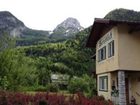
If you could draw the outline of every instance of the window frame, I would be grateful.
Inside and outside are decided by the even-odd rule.
[[[107,92],[108,90],[108,76],[107,75],[105,76],[100,76],[99,79],[99,91],[103,91]],[[106,82],[106,86],[105,84]]]
[[[115,55],[115,49],[114,40],[112,40],[112,41],[108,43],[108,58],[109,58]]]
[[[102,47],[102,48],[98,50],[98,62],[102,61],[106,59],[106,46]]]

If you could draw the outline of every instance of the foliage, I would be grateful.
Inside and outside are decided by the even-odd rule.
[[[47,85],[47,91],[52,92],[58,92],[59,91],[59,87],[58,84],[51,83]]]
[[[130,21],[140,21],[140,12],[135,11],[131,10],[126,10],[128,9],[119,8],[121,9],[116,9],[108,13],[104,18],[106,19],[117,20]]]
[[[36,69],[32,66],[30,66],[31,62],[29,59],[24,58],[22,54],[15,52],[12,50],[6,50],[0,53],[0,75],[1,73],[0,77],[1,81],[0,82],[0,88],[6,90],[18,90],[18,87],[23,86],[33,85],[35,82],[36,77],[35,72]]]
[[[50,83],[45,86],[40,85],[35,87],[34,87],[32,91],[41,92],[58,92],[59,90],[59,86],[58,85],[53,83]]]
[[[103,97],[99,96],[93,97],[89,99],[90,98],[87,98],[81,94],[74,95],[68,96],[57,94],[41,93],[37,93],[34,95],[27,94],[23,93],[19,93],[5,92],[0,92],[0,105],[112,105],[114,104],[110,101],[105,100]]]
[[[85,47],[86,38],[89,31],[89,29],[85,29],[87,30],[81,32],[77,34],[75,39],[73,39],[67,40],[63,42],[53,43],[44,44],[20,47],[17,47],[13,49],[7,49],[1,52],[0,55],[0,88],[4,90],[15,90],[13,91],[22,90],[27,90],[27,89],[31,90],[31,89],[35,90],[40,87],[44,89],[41,90],[45,90],[47,85],[52,83],[51,82],[51,74],[57,74],[67,75],[71,78],[74,76],[80,76],[84,74],[89,74],[89,70],[92,63],[93,63],[90,58],[93,52],[93,50],[86,48]],[[25,88],[28,87],[30,88]]]
[[[92,62],[90,58],[90,56],[93,52],[93,50],[86,48],[84,48],[85,44],[82,44],[86,42],[85,37],[87,37],[87,32],[84,31],[78,34],[77,35],[75,40],[67,40],[63,42],[59,43],[53,43],[37,45],[33,46],[25,47],[18,48],[18,50],[21,50],[21,52],[25,53],[26,56],[35,60],[36,62],[37,58],[39,61],[40,57],[42,60],[38,62],[36,63],[42,65],[39,67],[49,70],[50,72],[57,73],[68,74],[72,76],[75,75],[79,75],[79,76],[85,73],[88,73],[89,66],[90,66]],[[43,66],[46,65],[45,67]],[[42,63],[43,62],[45,63]]]
[[[90,97],[94,95],[95,95],[96,87],[95,79],[92,79],[94,78],[87,76],[89,75],[84,75],[81,77],[73,77],[70,81],[68,87],[68,89],[71,93],[82,92],[88,96]]]
[[[43,57],[39,57],[35,60],[35,62],[36,60],[35,65],[37,69],[37,73],[36,71],[38,79],[38,84],[41,85],[45,86],[47,83],[50,83],[50,75],[51,71],[50,73],[50,69],[49,65],[50,67],[49,63],[50,64],[48,60]]]
[[[1,32],[0,39],[0,52],[6,49],[9,49],[14,47],[15,45],[15,39],[10,36],[5,32]]]
[[[86,81],[83,79],[79,77],[80,78],[76,77],[73,77],[75,78],[72,78],[69,84],[68,89],[71,93],[82,92],[87,92],[88,91],[88,87],[86,86],[88,86],[87,81]]]
[[[48,91],[48,90],[47,86],[43,86],[41,85],[36,87],[35,87],[33,91],[40,92],[44,92]]]
[[[16,45],[19,46],[25,46],[26,44],[26,46],[30,45],[34,45],[39,44],[43,42],[49,42],[49,32],[47,31],[35,30],[27,28],[22,31],[22,36],[21,37],[16,39]]]

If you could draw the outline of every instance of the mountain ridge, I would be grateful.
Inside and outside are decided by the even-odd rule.
[[[8,11],[1,11],[0,14],[0,34],[3,34],[5,32],[11,36],[17,39],[17,45],[28,45],[40,43],[45,42],[53,42],[61,40],[65,40],[74,37],[76,33],[80,31],[83,27],[82,27],[77,19],[73,18],[68,18],[58,25],[56,27],[53,31],[39,30],[32,29],[27,27],[22,21],[17,18],[11,13]]]
[[[0,14],[0,29],[4,31],[4,29],[7,33],[8,31],[8,35],[9,33],[12,37],[12,34],[15,38],[16,37],[20,35],[20,31],[24,30],[25,28],[25,26],[23,22],[18,19],[13,15],[9,12],[7,11],[1,11]]]
[[[57,25],[55,29],[54,28],[52,35],[51,33],[51,38],[58,38],[59,40],[67,38],[74,37],[75,35],[75,34],[84,29],[80,24],[80,22],[75,18],[70,17],[64,20],[64,21]],[[58,37],[59,35],[59,39]]]
[[[140,21],[140,12],[138,11],[131,10],[122,8],[118,8],[120,9],[115,9],[111,11],[107,14],[106,14],[104,18],[107,19],[116,20],[129,21]]]

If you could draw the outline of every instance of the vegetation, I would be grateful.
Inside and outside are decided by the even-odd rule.
[[[131,10],[126,10],[128,9],[119,8],[121,9],[116,9],[108,13],[104,18],[106,19],[117,20],[130,21],[140,21],[140,12],[135,11]]]
[[[3,35],[0,35],[0,52],[5,50],[6,49],[13,48],[15,45],[15,39],[14,39],[7,34],[7,33],[2,31],[1,34]]]
[[[84,96],[81,94],[80,93],[75,95],[70,96],[70,95],[68,96],[59,94],[39,93],[34,94],[36,95],[31,95],[23,93],[18,93],[4,92],[0,92],[0,105],[112,105],[114,104],[110,101],[107,101],[103,98],[105,97],[99,96],[93,97],[89,99]]]
[[[62,42],[52,43],[47,43],[29,46],[18,47],[14,48],[8,45],[12,45],[10,44],[7,45],[9,46],[0,52],[0,88],[1,90],[16,91],[44,91],[57,92],[63,90],[69,91],[70,93],[74,93],[78,91],[82,91],[85,95],[89,96],[94,95],[95,88],[95,84],[94,79],[90,77],[90,73],[89,70],[90,70],[93,63],[90,58],[94,51],[85,47],[86,38],[89,31],[89,29],[87,29],[77,34],[75,39],[70,39]],[[53,74],[62,75],[68,75],[68,79],[64,79],[64,81],[62,81],[54,83],[53,82],[51,77]],[[9,43],[13,43],[13,40],[9,40],[8,37],[5,41]],[[75,88],[76,87],[80,89],[78,90],[73,88]],[[2,36],[5,37],[6,39],[6,36]]]
[[[92,77],[91,72],[94,68],[95,64],[90,57],[95,53],[95,49],[89,49],[85,47],[86,40],[91,28],[90,27],[80,32],[75,36],[68,39],[67,38],[62,40],[56,37],[56,39],[52,40],[53,37],[48,36],[49,32],[43,31],[36,31],[29,29],[24,32],[24,39],[18,39],[18,43],[25,45],[31,45],[29,46],[15,47],[15,40],[10,37],[5,33],[0,33],[0,90],[9,91],[16,91],[16,93],[10,92],[0,92],[0,104],[5,105],[20,105],[59,105],[57,104],[64,105],[112,105],[111,101],[107,101],[102,97],[93,97],[91,96],[96,95],[96,80]],[[117,9],[110,12],[110,13],[105,16],[106,19],[130,21],[139,21],[140,17],[139,13],[132,10]],[[55,94],[46,94],[36,93],[35,95],[23,94],[24,90],[26,92],[30,91],[39,92],[56,92],[65,91],[71,93],[69,94],[79,92],[85,95],[79,94],[75,96],[67,96]],[[55,82],[51,79],[53,74],[60,75],[68,75],[68,79],[62,78]],[[57,32],[57,36],[62,33]],[[18,93],[17,91],[22,91],[22,93]],[[31,35],[28,37],[29,33]],[[91,97],[87,98],[85,96]]]
[[[19,89],[22,86],[26,86],[33,85],[35,82],[36,77],[35,73],[35,69],[33,65],[29,65],[33,62],[31,60],[25,57],[24,58],[22,54],[18,54],[16,51],[12,50],[6,50],[0,53],[0,75],[1,73],[0,77],[1,81],[0,82],[0,88],[3,90],[14,90],[14,91]],[[33,75],[30,75],[31,74]]]
[[[95,86],[96,82],[95,79],[92,77],[87,76],[89,75],[84,75],[81,77],[76,77],[71,79],[68,86],[68,90],[72,93],[74,93],[81,92],[85,94],[86,96],[91,97],[94,95],[96,95],[96,84]]]
[[[21,37],[17,38],[16,41],[16,45],[19,46],[25,46],[34,45],[46,42],[50,42],[49,36],[49,32],[47,31],[35,30],[27,28],[26,29],[22,31],[23,36],[22,34]]]

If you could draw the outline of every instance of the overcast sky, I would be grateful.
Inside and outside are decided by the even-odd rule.
[[[136,11],[140,11],[140,1],[138,0],[0,0],[0,11],[5,11],[5,10],[10,12],[14,15],[19,19],[24,22],[25,25],[29,27],[34,29],[49,30],[53,30],[56,26],[57,25],[67,18],[69,17],[73,17],[79,20],[79,21],[83,27],[87,27],[91,25],[93,22],[95,17],[102,18],[110,11],[117,8],[122,8],[131,9]]]

